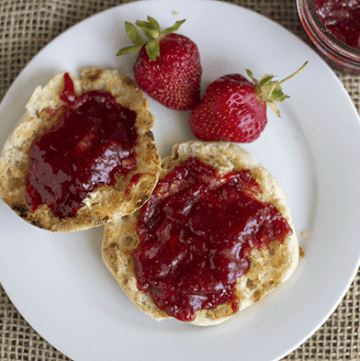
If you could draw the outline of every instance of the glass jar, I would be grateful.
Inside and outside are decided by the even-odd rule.
[[[360,49],[355,48],[348,45],[341,41],[330,32],[321,21],[317,13],[312,0],[297,0],[297,5],[299,16],[306,33],[328,63],[343,71],[351,73],[360,73]]]

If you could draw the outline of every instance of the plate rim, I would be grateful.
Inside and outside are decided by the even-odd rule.
[[[142,1],[139,2],[122,4],[110,9],[105,10],[86,19],[72,26],[64,32],[60,34],[56,37],[39,52],[27,65],[20,73],[11,86],[5,95],[1,102],[0,107],[0,115],[4,103],[9,93],[11,93],[11,89],[16,88],[16,83],[20,77],[21,78],[23,71],[29,67],[29,65],[36,61],[38,54],[43,53],[50,45],[56,41],[59,37],[68,35],[74,28],[95,17],[100,16],[105,16],[101,14],[108,12],[112,12],[117,9],[121,7],[128,6],[133,6],[134,4],[138,4],[142,2]],[[328,314],[324,319],[318,326],[314,331],[315,332],[326,320],[329,316],[335,309],[341,301],[351,284],[356,274],[360,264],[360,259],[355,268],[354,267],[353,277],[349,281],[344,290],[343,294],[339,296],[339,300],[327,314]],[[228,5],[233,6],[252,13],[257,15],[261,17],[265,17],[265,16],[254,12],[246,8],[241,7],[241,6],[229,3],[221,3],[224,5]],[[288,352],[284,353],[282,357],[292,351],[301,344],[309,337],[312,335],[308,335],[296,345]],[[267,20],[280,27],[287,32],[291,33],[279,24],[270,19],[266,18]],[[290,33],[294,36],[298,38],[298,40],[302,42],[302,40],[294,34]],[[151,2],[156,3],[162,2],[161,0],[157,1],[151,1]],[[16,306],[16,304],[9,294],[9,297]],[[351,100],[351,103],[353,106],[353,110],[355,110],[355,106]],[[198,2],[208,1],[210,0],[198,0]],[[335,74],[334,76],[338,81],[341,84],[340,80],[335,77]],[[4,287],[5,293],[7,289]],[[143,2],[150,2],[149,0]],[[350,100],[349,94],[347,94]]]

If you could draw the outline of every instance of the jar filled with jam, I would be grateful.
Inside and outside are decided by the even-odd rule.
[[[297,0],[299,16],[306,33],[328,63],[333,66],[343,71],[351,73],[360,73],[360,1],[356,0]]]

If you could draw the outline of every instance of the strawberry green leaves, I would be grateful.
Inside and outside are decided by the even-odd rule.
[[[145,44],[147,54],[152,61],[155,61],[160,55],[160,50],[159,41],[162,37],[166,35],[174,32],[178,30],[185,20],[177,21],[173,26],[166,29],[162,31],[158,22],[152,17],[148,16],[147,19],[149,21],[136,21],[135,25],[125,21],[125,28],[128,35],[134,44],[135,45],[123,48],[118,51],[117,55],[122,55],[137,51]],[[138,27],[145,32],[146,36],[151,40],[147,42],[143,40],[136,26]]]
[[[128,22],[125,22],[125,28],[128,35],[135,45],[123,48],[116,54],[118,55],[122,55],[137,51],[138,50],[143,46],[144,42],[139,32],[136,27],[132,24]]]
[[[281,84],[290,79],[299,73],[307,64],[306,61],[298,70],[286,78],[279,82],[273,80],[274,76],[272,75],[266,75],[259,81],[254,78],[252,72],[247,69],[246,71],[248,75],[252,80],[255,84],[255,89],[259,96],[262,101],[266,102],[273,111],[280,117],[280,113],[276,106],[275,101],[280,102],[284,101],[286,98],[290,97],[282,92]]]

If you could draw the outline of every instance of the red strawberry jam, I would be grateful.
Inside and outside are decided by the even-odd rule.
[[[136,168],[136,159],[133,147],[137,144],[137,135],[135,125],[136,113],[120,105],[110,93],[101,91],[91,91],[75,97],[73,82],[67,73],[63,78],[65,82],[61,97],[65,105],[57,111],[52,111],[58,120],[55,126],[35,139],[29,151],[30,167],[25,184],[26,188],[26,199],[33,212],[41,205],[47,204],[56,217],[62,218],[74,216],[83,205],[83,201],[87,195],[101,185],[114,185],[117,181],[116,177],[120,174],[125,175]]]
[[[236,299],[236,279],[247,273],[250,266],[250,253],[254,247],[261,249],[270,245],[275,238],[282,243],[292,232],[290,226],[273,205],[256,201],[255,196],[261,192],[261,188],[252,177],[249,170],[221,174],[212,167],[203,163],[196,158],[190,158],[181,165],[177,167],[159,182],[151,198],[142,209],[137,228],[140,244],[133,254],[135,261],[135,270],[138,281],[138,288],[143,292],[150,292],[152,299],[159,308],[166,311],[169,315],[183,321],[190,321],[194,319],[196,311],[200,309],[211,309],[223,303],[230,303],[234,312],[239,308]]]
[[[344,43],[352,47],[360,49],[360,2],[352,0],[341,1],[339,0],[313,0],[314,7],[322,22],[329,31],[337,38]]]

